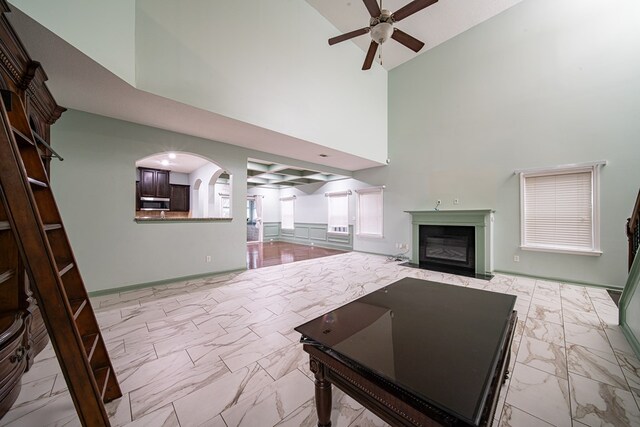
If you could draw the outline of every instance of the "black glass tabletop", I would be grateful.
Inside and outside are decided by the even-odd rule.
[[[306,341],[311,341],[325,350],[345,357],[365,369],[390,381],[419,398],[473,424],[479,421],[501,350],[505,345],[510,317],[516,300],[515,296],[410,278],[405,278],[295,328]]]

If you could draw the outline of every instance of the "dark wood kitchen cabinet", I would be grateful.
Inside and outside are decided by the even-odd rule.
[[[170,171],[164,170],[145,168],[139,168],[140,174],[140,197],[153,197],[166,198],[170,197],[170,186],[169,181],[170,175]]]
[[[190,185],[185,185],[171,184],[170,199],[170,210],[175,211],[188,212],[190,209]]]

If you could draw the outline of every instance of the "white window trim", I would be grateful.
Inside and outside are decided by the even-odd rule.
[[[554,166],[554,167],[517,170],[514,172],[519,174],[520,182],[520,249],[528,251],[532,251],[597,256],[602,255],[600,236],[600,167],[606,165],[606,161],[598,161],[585,163]],[[530,177],[554,175],[580,173],[582,172],[591,172],[592,190],[592,221],[593,243],[592,249],[561,247],[550,245],[534,245],[525,243],[525,178]]]
[[[384,207],[382,210],[380,217],[382,224],[382,229],[380,233],[364,233],[360,231],[360,194],[372,193],[376,192],[380,192],[381,197],[383,198],[383,191],[386,187],[384,185],[382,186],[373,187],[355,190],[358,195],[356,202],[356,235],[363,238],[382,239],[384,238]]]
[[[329,192],[325,193],[325,197],[343,196],[347,196],[347,216],[346,231],[336,231],[331,229],[331,225],[329,223],[329,219],[327,221],[327,234],[336,235],[350,235],[349,216],[349,203],[348,196],[352,194],[352,190],[345,190],[339,191]],[[327,207],[327,214],[329,218],[329,204]]]
[[[282,212],[281,215],[281,230],[295,230],[295,203],[292,203],[292,208],[293,222],[292,220],[293,227],[289,228],[283,226],[282,223]],[[287,201],[292,200],[290,201],[295,201],[296,197],[294,194],[293,196],[285,197],[280,198],[280,202]]]

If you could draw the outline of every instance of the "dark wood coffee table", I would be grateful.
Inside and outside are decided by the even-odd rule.
[[[319,426],[330,426],[332,383],[392,426],[491,426],[501,385],[507,377],[511,344],[517,318],[514,308],[515,296],[410,278],[405,278],[295,328],[301,335],[304,349],[310,356],[310,369],[315,375],[315,392]]]

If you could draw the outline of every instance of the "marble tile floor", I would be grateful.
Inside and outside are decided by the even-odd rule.
[[[502,390],[494,426],[574,426],[640,426],[640,364],[617,325],[617,309],[605,290],[498,274],[489,281],[399,266],[384,257],[353,252],[333,256],[92,298],[124,395],[106,406],[113,426],[257,426],[312,426],[316,425],[312,379],[306,358],[293,327],[403,277],[413,277],[516,295],[519,321],[513,345],[512,373]],[[48,347],[39,355],[32,369],[24,375],[21,394],[13,407],[0,422],[2,426],[75,426],[79,423],[53,351]],[[386,426],[381,420],[334,387],[332,420],[334,426]]]

